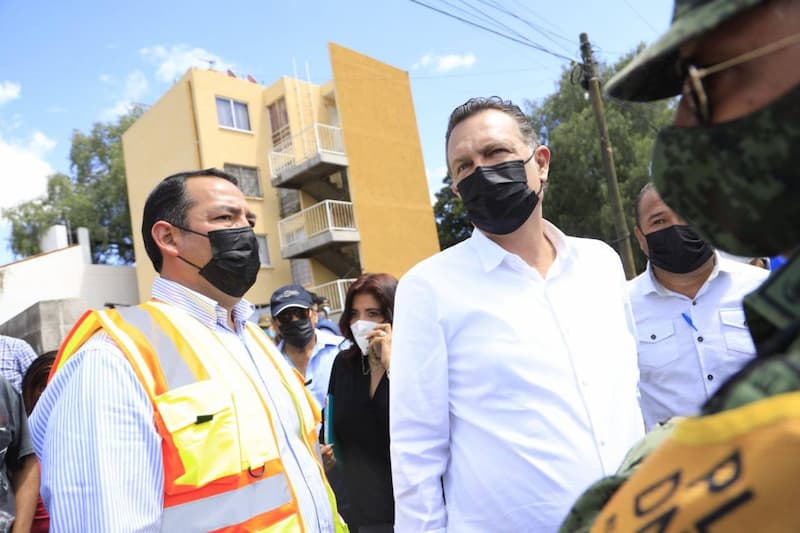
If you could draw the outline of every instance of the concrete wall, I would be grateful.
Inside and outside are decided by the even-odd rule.
[[[67,299],[38,302],[13,318],[0,326],[0,334],[20,338],[29,343],[38,355],[51,350],[57,350],[61,342],[69,332],[74,324],[87,308],[86,302],[81,299]]]
[[[0,325],[33,307],[40,302],[55,300],[80,300],[84,309],[88,308],[101,309],[108,303],[131,305],[139,302],[136,280],[135,269],[131,266],[114,266],[86,264],[84,251],[81,246],[75,245],[63,249],[30,257],[7,265],[1,268],[2,284],[0,291]]]
[[[399,277],[417,262],[439,251],[438,239],[429,195],[417,125],[407,72],[395,68],[331,42],[329,48],[335,85],[335,97],[341,123],[349,166],[348,171],[351,198],[361,240],[360,255],[363,271],[387,272]]]
[[[79,297],[83,280],[84,265],[80,247],[76,245],[59,250],[34,256],[7,265],[2,268],[2,290],[0,290],[0,325],[20,313],[42,300],[66,299]]]

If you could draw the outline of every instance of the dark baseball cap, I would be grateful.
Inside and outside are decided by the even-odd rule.
[[[733,17],[768,0],[675,0],[672,22],[666,33],[650,46],[645,49],[607,83],[605,90],[609,95],[623,100],[644,101],[656,100],[678,95],[682,90],[684,75],[680,67],[680,47],[690,41],[716,28]]]
[[[311,308],[313,304],[311,295],[301,285],[287,285],[278,289],[271,295],[270,306],[272,316],[275,317],[285,309],[292,307],[297,307],[307,309]]]

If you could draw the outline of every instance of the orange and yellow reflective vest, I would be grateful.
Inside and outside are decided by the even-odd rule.
[[[164,485],[162,531],[288,532],[305,531],[306,527],[300,514],[294,489],[283,467],[272,415],[250,373],[240,366],[228,351],[216,333],[179,308],[158,301],[150,301],[139,306],[86,312],[63,342],[52,372],[57,372],[95,332],[101,329],[111,336],[127,358],[152,402],[156,428],[162,438]],[[319,412],[297,373],[282,362],[280,353],[256,324],[247,323],[246,334],[261,348],[268,363],[273,365],[293,401],[308,450],[316,458],[328,494],[337,533],[348,531],[337,512],[334,494],[327,483],[319,455],[316,428],[320,421]]]

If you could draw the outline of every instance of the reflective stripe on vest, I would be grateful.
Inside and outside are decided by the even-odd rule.
[[[253,518],[263,514],[265,509],[277,510],[292,503],[293,496],[285,475],[274,475],[235,490],[174,506],[167,509],[163,512],[161,529],[166,532],[179,531],[211,531],[220,529],[233,524],[242,524]]]

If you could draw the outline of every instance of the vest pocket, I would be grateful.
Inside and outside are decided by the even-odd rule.
[[[226,476],[238,475],[241,471],[240,446],[232,395],[222,384],[214,380],[205,380],[173,389],[155,398],[156,406],[172,444],[167,443],[167,449],[177,454],[184,471],[171,471],[165,449],[165,479],[167,487],[174,485],[199,487]]]

